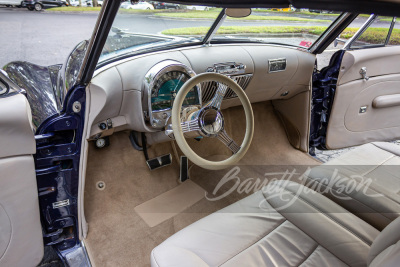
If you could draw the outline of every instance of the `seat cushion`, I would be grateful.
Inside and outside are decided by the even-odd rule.
[[[400,218],[397,218],[384,229],[378,236],[374,241],[371,247],[369,254],[368,261],[368,265],[372,267],[378,266],[382,267],[387,266],[399,266],[400,260]]]
[[[314,168],[305,176],[306,180],[305,185],[325,195],[332,200],[369,223],[379,230],[381,230],[400,215],[400,146],[392,143],[377,142],[363,145],[324,164]]]
[[[379,231],[325,197],[299,184],[288,181],[279,181],[271,183],[260,191],[198,221],[173,235],[153,250],[151,256],[151,266],[296,266],[300,265],[311,266],[366,266],[368,253],[372,243]]]

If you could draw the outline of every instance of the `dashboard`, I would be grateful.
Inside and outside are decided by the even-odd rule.
[[[92,139],[111,134],[115,131],[131,130],[153,134],[156,142],[163,142],[165,136],[164,132],[170,122],[171,111],[175,97],[184,83],[197,74],[208,72],[221,73],[228,76],[237,82],[246,93],[251,103],[272,100],[287,100],[299,94],[310,90],[310,82],[315,61],[315,56],[305,51],[293,48],[262,44],[197,46],[140,55],[112,63],[96,71],[89,88],[90,102],[90,111],[88,119],[89,129],[88,139]],[[218,84],[212,80],[195,86],[187,95],[184,102],[185,106],[199,106],[210,101],[215,94]],[[232,90],[228,90],[222,103],[222,109],[240,105],[240,102]],[[106,128],[100,128],[101,123],[106,123]]]

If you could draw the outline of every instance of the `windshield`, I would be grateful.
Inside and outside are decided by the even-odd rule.
[[[118,13],[108,37],[99,61],[100,64],[108,59],[143,51],[154,50],[179,45],[206,42],[214,43],[223,42],[251,42],[274,43],[309,48],[327,28],[340,14],[319,10],[297,9],[291,6],[287,8],[277,9],[252,9],[251,15],[239,18],[224,16],[225,10],[208,6],[192,6],[163,2],[156,2],[150,1],[133,4],[129,2],[123,2]]]

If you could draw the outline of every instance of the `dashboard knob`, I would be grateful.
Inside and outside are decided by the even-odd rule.
[[[101,129],[99,130],[106,130],[107,128],[107,127],[106,123],[101,123],[97,126]]]
[[[208,67],[206,70],[206,72],[215,72],[215,69],[212,67]]]

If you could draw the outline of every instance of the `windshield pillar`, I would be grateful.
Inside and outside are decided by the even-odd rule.
[[[204,43],[202,44],[208,44],[212,41],[211,40],[215,34],[218,30],[225,20],[227,15],[226,14],[226,8],[223,8],[222,10],[205,36],[202,42]]]

